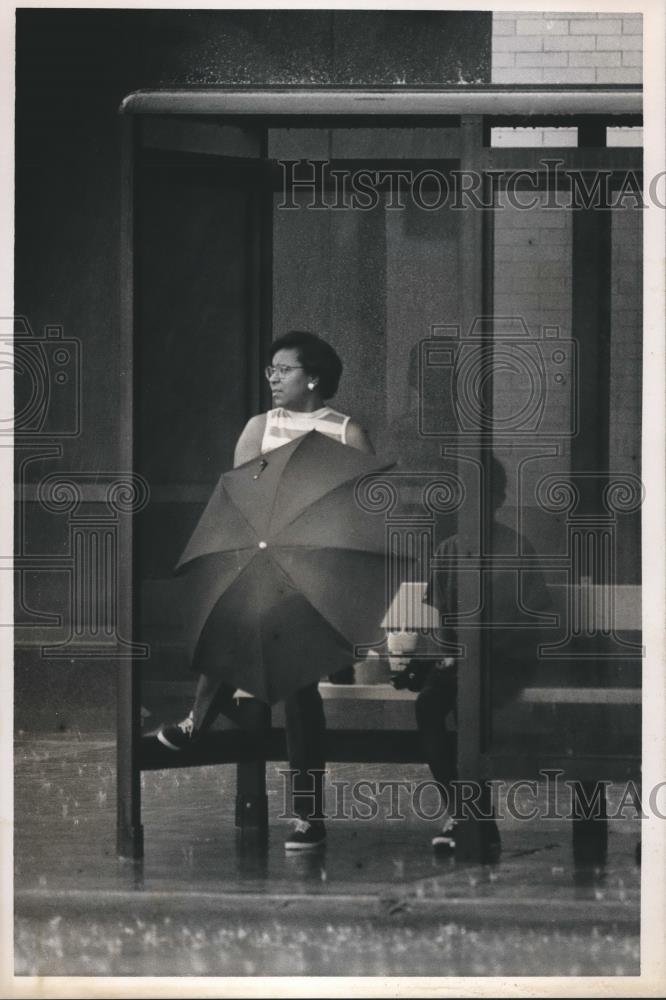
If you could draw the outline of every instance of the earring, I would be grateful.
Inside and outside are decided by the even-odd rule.
[[[315,386],[315,383],[311,381],[311,382],[308,383],[308,388],[310,391],[314,390]]]

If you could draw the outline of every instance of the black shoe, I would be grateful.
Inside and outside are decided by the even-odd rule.
[[[482,832],[483,842],[483,863],[492,864],[499,862],[501,854],[501,839],[497,825],[494,820],[485,821]],[[449,820],[445,825],[440,833],[436,834],[431,841],[433,849],[439,854],[454,856],[456,847],[456,820]]]
[[[331,683],[339,685],[344,684],[355,684],[355,673],[353,665],[352,667],[344,668],[329,675],[327,680]]]
[[[199,733],[194,729],[193,714],[191,711],[186,718],[177,723],[162,725],[156,734],[158,741],[171,750],[178,751],[187,749],[193,746],[199,738]]]
[[[496,864],[500,859],[502,850],[500,833],[495,820],[486,821],[484,832],[484,863],[489,864]]]
[[[326,841],[326,831],[323,821],[319,820],[308,821],[298,819],[294,825],[294,829],[285,841],[285,850],[289,851],[294,850],[303,851],[314,850],[324,846]]]

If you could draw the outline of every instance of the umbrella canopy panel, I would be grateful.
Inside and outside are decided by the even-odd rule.
[[[354,491],[359,478],[391,467],[379,460],[343,445],[314,431],[222,476],[177,567],[187,576],[186,611],[187,635],[193,668],[241,687],[270,704],[354,661],[356,647],[378,644],[383,637],[381,621],[393,594],[387,594],[387,581],[394,579],[386,564],[384,519],[360,507]]]
[[[363,475],[388,469],[394,463],[386,463],[337,442],[314,430],[302,437],[222,475],[176,568],[180,569],[201,555],[258,546],[263,540],[267,545],[283,530],[291,526],[293,531],[283,539],[293,544],[318,545],[325,535],[327,520],[333,517],[341,533],[348,524],[348,535],[328,535],[337,547],[370,547],[375,551],[379,536],[376,518],[370,517],[354,503],[348,489],[335,498],[328,496],[340,487],[352,485]],[[354,545],[354,533],[359,531],[359,516],[363,527],[361,534],[367,541],[360,539]],[[311,511],[315,503],[328,497],[327,506]],[[301,526],[311,534],[298,535]]]

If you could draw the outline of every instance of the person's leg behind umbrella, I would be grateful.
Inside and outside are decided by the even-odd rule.
[[[289,771],[288,791],[291,801],[285,804],[286,810],[297,817],[294,829],[284,844],[288,850],[306,850],[318,847],[325,841],[324,810],[325,748],[326,725],[322,699],[316,683],[302,688],[285,700],[285,717]],[[206,674],[200,674],[193,705],[187,717],[180,722],[160,727],[156,736],[162,744],[175,751],[180,751],[192,746],[211,726],[221,713],[240,727],[256,733],[259,740],[266,735],[263,713],[256,711],[258,705],[254,699],[236,697],[236,688]]]
[[[292,810],[297,817],[294,829],[285,842],[286,850],[304,850],[316,848],[325,842],[324,808],[325,747],[326,724],[322,699],[316,683],[305,686],[285,700],[285,716]]]
[[[242,728],[262,734],[265,728],[264,714],[256,711],[257,704],[254,699],[236,696],[237,688],[203,672],[199,677],[192,708],[186,718],[176,723],[162,725],[157,732],[157,739],[171,750],[178,751],[189,749],[208,730],[219,715],[223,715]]]
[[[434,778],[440,787],[445,810],[441,832],[432,837],[432,845],[434,849],[451,851],[455,848],[454,821],[449,811],[454,800],[451,782],[456,779],[456,763],[455,754],[446,724],[446,718],[449,712],[455,712],[457,701],[457,674],[455,666],[443,668],[433,665],[415,702],[416,717],[422,752]]]

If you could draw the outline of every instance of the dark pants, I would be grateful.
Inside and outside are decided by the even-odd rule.
[[[433,667],[416,699],[416,717],[422,751],[435,780],[449,794],[450,782],[457,778],[456,770],[457,766],[455,746],[446,730],[446,717],[449,712],[456,712],[457,698],[457,673],[455,667],[440,669]]]
[[[290,769],[293,773],[290,785],[292,792],[291,808],[300,818],[324,818],[325,731],[326,727],[323,705],[317,683],[302,688],[285,700],[285,714],[287,749]],[[194,730],[205,731],[219,714],[223,714],[240,727],[256,731],[259,738],[263,730],[254,700],[246,698],[233,698],[236,688],[202,674],[199,679],[193,709]]]
[[[457,804],[451,783],[458,779],[456,743],[446,729],[446,717],[451,711],[457,719],[457,670],[454,666],[446,669],[433,668],[428,675],[425,683],[416,700],[416,716],[422,751],[436,782],[441,786],[449,809],[455,815]],[[500,839],[496,822],[489,820],[484,826],[483,835],[485,847],[494,851],[499,844]],[[482,781],[479,807],[484,812],[491,808],[490,789],[486,783]]]

